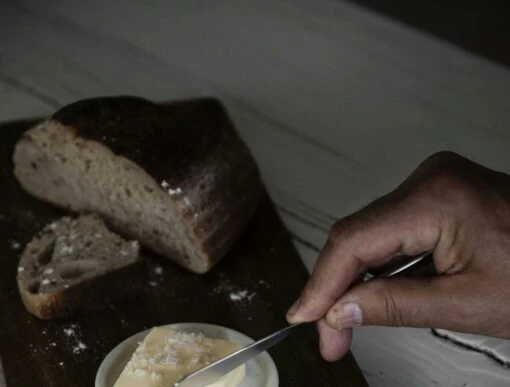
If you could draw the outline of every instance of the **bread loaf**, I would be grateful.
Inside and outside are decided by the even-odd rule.
[[[263,189],[257,166],[248,149],[234,129],[221,105],[213,99],[204,99],[160,105],[136,97],[108,97],[81,101],[63,108],[47,120],[25,133],[16,145],[14,155],[15,175],[25,190],[41,199],[67,209],[79,212],[97,212],[124,235],[138,240],[146,247],[196,273],[205,273],[222,257],[238,237],[255,210]]]
[[[143,264],[139,254],[139,246],[137,241],[127,241],[109,230],[97,215],[85,215],[75,219],[65,217],[45,227],[25,248],[20,258],[17,277],[18,287],[24,304],[28,311],[40,318],[45,319],[70,317],[79,312],[101,309],[113,301],[134,295],[138,293],[136,278],[142,278]]]

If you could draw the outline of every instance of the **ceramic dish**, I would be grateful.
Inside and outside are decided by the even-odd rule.
[[[118,345],[105,357],[98,370],[95,382],[95,387],[112,387],[134,352],[139,342],[141,342],[150,331],[150,329],[134,335],[127,339]],[[245,379],[239,387],[278,387],[278,373],[275,365],[272,359],[268,353],[264,352],[246,363],[247,369]],[[199,323],[179,323],[161,326],[165,328],[180,330],[187,332],[203,333],[206,336],[217,339],[222,339],[234,342],[239,344],[245,346],[253,342],[254,340],[243,334],[229,328],[215,325]]]

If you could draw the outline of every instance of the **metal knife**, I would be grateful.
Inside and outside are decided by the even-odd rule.
[[[229,372],[283,340],[306,323],[298,323],[286,327],[230,354],[192,373],[175,383],[173,387],[191,387],[204,386],[214,382]],[[379,274],[373,275],[367,273],[363,279],[363,281],[371,280],[377,278],[390,277],[404,272],[431,258],[431,253],[427,253],[405,259],[397,265]]]

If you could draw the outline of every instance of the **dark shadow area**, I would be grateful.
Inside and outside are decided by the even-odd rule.
[[[478,1],[470,3],[465,1],[437,0],[420,1],[392,0],[348,0],[352,2],[365,7],[450,42],[473,53],[510,67],[510,51],[509,47],[510,35],[510,24],[507,11],[508,5],[503,1]]]

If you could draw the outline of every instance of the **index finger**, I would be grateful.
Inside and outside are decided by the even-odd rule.
[[[439,227],[436,219],[428,209],[414,202],[399,199],[395,201],[389,196],[377,200],[359,212],[337,222],[332,228],[325,246],[320,254],[311,276],[296,304],[288,311],[287,318],[290,323],[315,321],[323,317],[327,312],[359,276],[367,268],[380,266],[398,254],[412,255],[433,249],[439,237]]]

